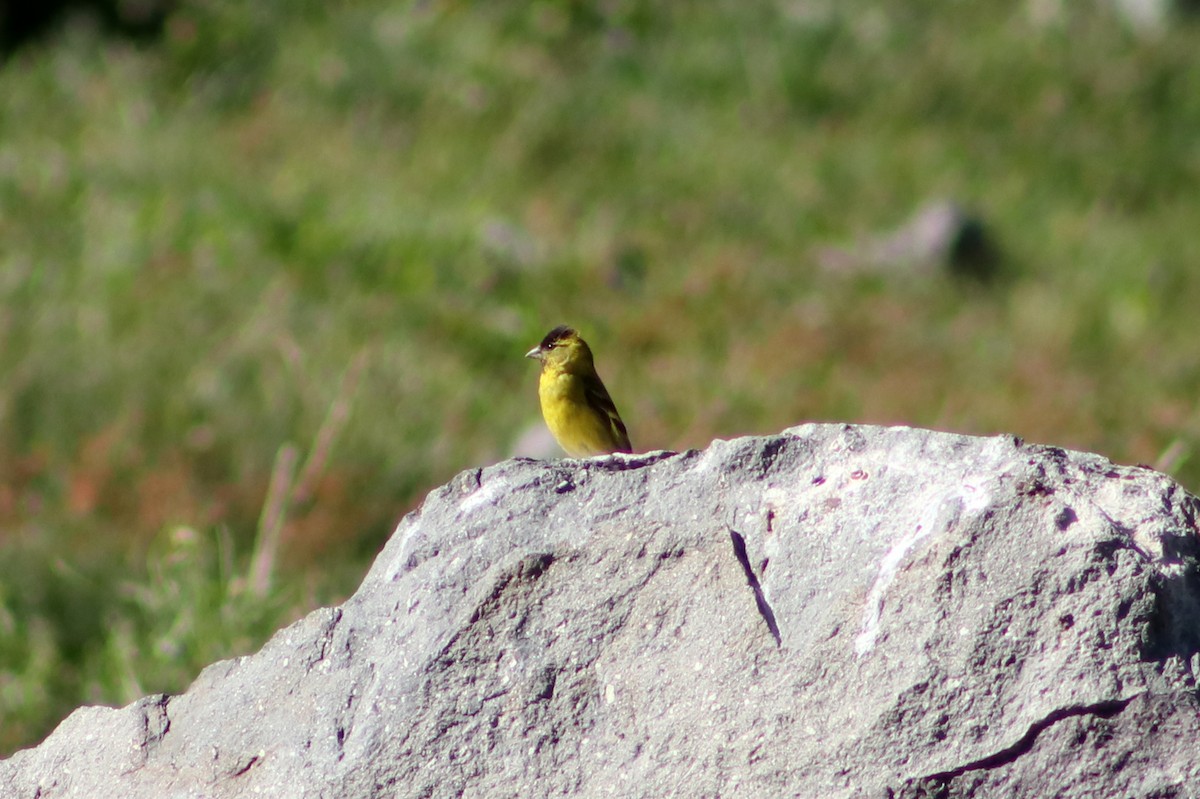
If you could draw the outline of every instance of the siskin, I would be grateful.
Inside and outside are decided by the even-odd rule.
[[[625,426],[610,396],[595,369],[591,349],[573,328],[560,326],[550,331],[537,347],[527,353],[526,357],[537,359],[541,364],[538,392],[542,413],[548,427],[558,443],[569,456],[579,458],[618,452],[631,453],[631,446]]]

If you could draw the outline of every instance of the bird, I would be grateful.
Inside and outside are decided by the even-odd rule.
[[[626,428],[608,392],[595,369],[593,355],[588,345],[573,328],[561,324],[547,333],[538,346],[526,353],[526,357],[538,360],[541,365],[538,392],[542,415],[551,433],[569,457],[582,458],[619,452],[631,453],[632,449]]]

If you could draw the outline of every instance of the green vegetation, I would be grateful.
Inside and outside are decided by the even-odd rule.
[[[1200,349],[1200,236],[1200,27],[1185,19],[1159,37],[1137,37],[1097,4],[1044,4],[1051,18],[1032,19],[1032,3],[711,2],[334,2],[182,0],[158,43],[134,47],[75,24],[12,57],[0,71],[0,752],[34,743],[80,702],[125,703],[149,691],[181,691],[207,662],[252,651],[279,625],[351,592],[399,517],[458,470],[503,458],[520,430],[537,419],[534,368],[520,356],[556,323],[570,322],[588,337],[637,448],[681,448],[812,420],[901,423],[983,434],[1005,431],[1130,462],[1164,462],[1187,487],[1200,486]],[[1003,252],[1003,278],[990,282],[833,277],[817,267],[817,250],[896,225],[931,197],[955,197],[979,212]]]

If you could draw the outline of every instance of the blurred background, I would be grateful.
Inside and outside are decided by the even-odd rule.
[[[77,0],[60,5],[4,5],[0,102],[0,754],[35,743],[79,703],[124,704],[146,693],[182,691],[206,663],[255,650],[278,627],[352,592],[399,518],[457,472],[508,457],[524,433],[539,430],[535,365],[521,356],[557,323],[582,330],[639,450],[704,448],[713,438],[772,433],[806,420],[906,424],[984,435],[1002,432],[1164,469],[1193,491],[1200,483],[1200,84],[1200,22],[1182,2],[808,0],[681,2],[385,2],[381,0]]]

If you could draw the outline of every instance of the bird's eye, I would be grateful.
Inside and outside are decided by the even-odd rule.
[[[551,342],[547,344],[546,343],[545,348],[546,350],[550,350],[554,348],[556,346],[556,342]]]

